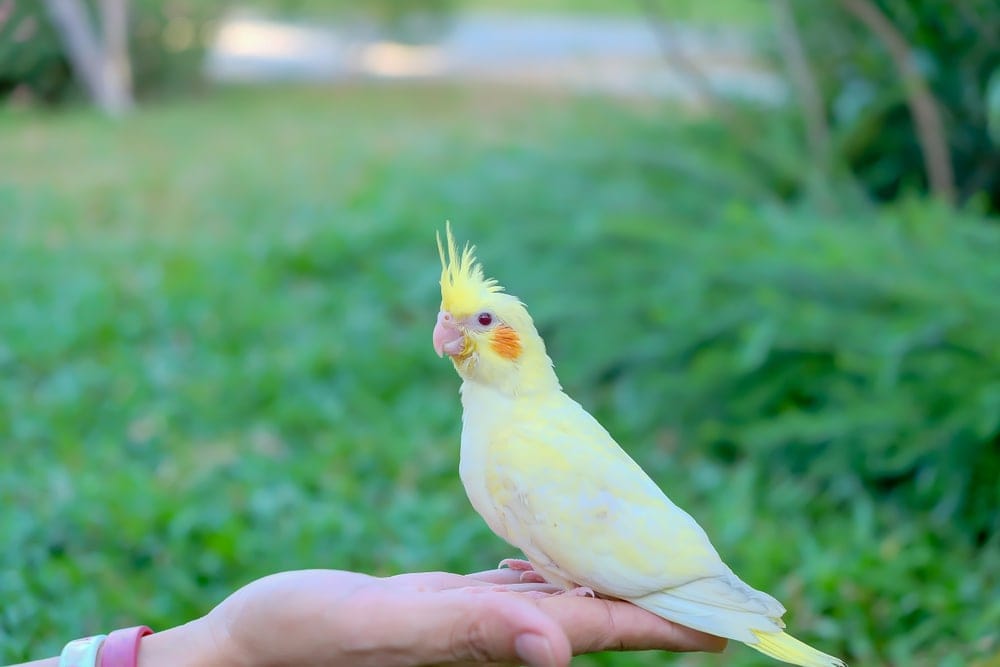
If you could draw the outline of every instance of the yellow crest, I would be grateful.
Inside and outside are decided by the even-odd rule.
[[[472,314],[474,310],[482,308],[492,294],[504,291],[495,279],[486,279],[481,265],[475,258],[475,247],[467,243],[460,254],[448,221],[446,225],[447,255],[438,233],[436,237],[442,268],[440,283],[442,296],[441,308],[460,318]]]

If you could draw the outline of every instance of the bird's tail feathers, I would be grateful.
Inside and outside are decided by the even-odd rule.
[[[756,611],[743,610],[689,599],[694,596],[678,597],[667,590],[631,600],[634,604],[671,621],[706,633],[739,641],[764,654],[776,659],[803,667],[846,667],[842,660],[821,652],[798,640],[783,631],[784,624],[780,618]]]
[[[846,663],[842,660],[824,653],[808,645],[785,632],[771,632],[750,630],[758,639],[757,643],[746,642],[748,646],[772,658],[803,667],[846,667]]]
[[[780,632],[784,626],[780,619],[769,617],[756,612],[720,607],[677,597],[665,592],[659,592],[644,597],[631,599],[633,603],[644,609],[676,623],[711,634],[747,643],[754,643],[759,641],[750,628],[759,628],[776,633]]]

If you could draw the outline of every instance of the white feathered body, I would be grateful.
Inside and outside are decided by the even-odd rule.
[[[771,596],[745,585],[722,561],[703,530],[692,517],[675,505],[623,450],[591,415],[561,391],[513,398],[484,385],[466,381],[462,387],[463,419],[460,474],[471,503],[497,535],[524,552],[536,571],[552,583],[565,587],[586,586],[601,594],[628,600],[668,619],[705,632],[750,643],[759,641],[751,631],[780,632],[783,606]]]

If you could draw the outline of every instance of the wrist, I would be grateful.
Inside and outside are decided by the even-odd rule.
[[[202,618],[167,630],[146,636],[140,642],[137,663],[137,667],[236,667],[233,658],[222,641],[215,637],[208,623]]]

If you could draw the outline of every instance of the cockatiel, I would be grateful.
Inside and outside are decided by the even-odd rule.
[[[496,534],[524,553],[534,571],[555,586],[623,599],[671,621],[718,636],[739,641],[773,658],[805,667],[843,667],[846,663],[811,647],[783,631],[785,608],[774,598],[747,585],[725,565],[698,523],[670,500],[587,411],[562,391],[551,361],[525,305],[485,275],[469,244],[459,253],[449,225],[446,250],[439,239],[442,302],[433,333],[433,346],[439,356],[448,355],[462,379],[463,423],[459,474],[473,507]]]

